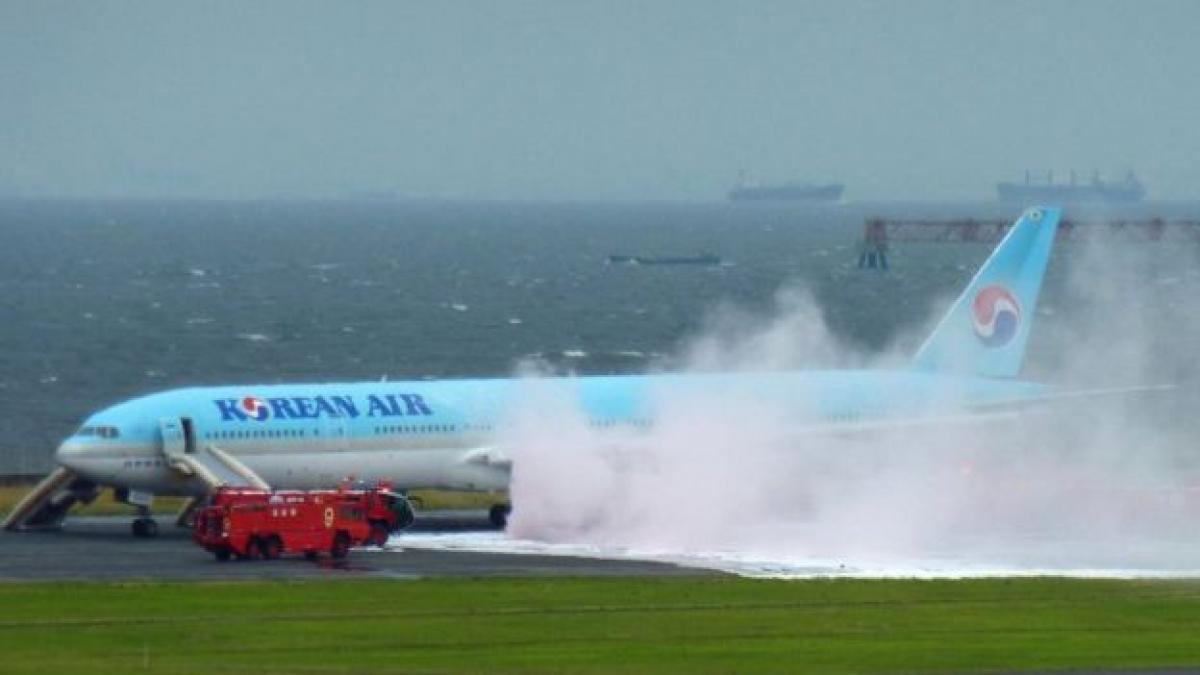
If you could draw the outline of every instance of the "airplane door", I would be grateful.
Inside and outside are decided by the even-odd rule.
[[[187,454],[194,454],[196,450],[196,435],[193,420],[188,417],[184,417],[179,420],[182,427],[184,442],[184,452]]]
[[[176,458],[187,452],[187,439],[182,421],[178,419],[161,419],[159,424],[161,437],[161,452],[169,458]]]

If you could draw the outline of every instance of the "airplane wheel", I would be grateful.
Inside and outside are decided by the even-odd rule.
[[[335,537],[330,553],[332,558],[337,559],[344,559],[348,555],[350,544],[349,539],[345,533],[338,533]]]
[[[156,521],[150,518],[138,518],[133,521],[131,526],[132,532],[135,537],[148,538],[153,538],[158,536],[158,527]]]
[[[508,517],[511,512],[511,505],[507,504],[494,504],[489,510],[489,520],[494,527],[503,528],[506,526]]]

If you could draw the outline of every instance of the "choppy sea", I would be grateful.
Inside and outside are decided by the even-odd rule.
[[[406,202],[284,202],[0,201],[0,473],[39,473],[50,467],[52,450],[88,412],[132,396],[182,385],[508,375],[520,359],[533,356],[563,371],[591,374],[640,372],[676,352],[720,305],[767,314],[780,287],[804,287],[814,295],[833,334],[859,352],[879,350],[927,322],[968,279],[990,249],[981,243],[894,245],[889,272],[856,268],[865,217],[1015,217],[1020,209],[1000,204],[852,204],[821,206],[722,204],[559,204]],[[1110,271],[1134,292],[1143,338],[1155,341],[1149,371],[1193,380],[1189,354],[1197,345],[1191,318],[1200,308],[1199,244],[1127,244]],[[1068,283],[1074,249],[1063,245],[1052,263],[1028,365],[1032,375],[1048,371],[1060,358],[1063,343],[1109,340],[1102,327],[1122,323],[1121,310],[1088,302],[1086,284]],[[715,253],[722,265],[635,266],[607,264],[609,255],[676,256]],[[1138,213],[1176,218],[1200,214],[1196,205],[1143,205]],[[1115,313],[1086,322],[1093,334],[1083,334],[1070,318],[1084,311]]]

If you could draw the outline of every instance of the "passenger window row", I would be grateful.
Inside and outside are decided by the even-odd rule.
[[[457,430],[457,425],[422,425],[418,426],[379,426],[374,428],[374,434],[379,435],[413,434],[424,433],[449,433]]]
[[[652,423],[648,420],[639,419],[627,420],[603,419],[605,420],[592,420],[589,424],[593,427],[609,428],[616,427],[628,427],[649,428]]]
[[[164,465],[164,462],[160,459],[153,460],[149,459],[126,460],[123,463],[123,467],[127,469],[132,468],[145,468],[160,467]]]
[[[306,436],[305,430],[301,429],[280,429],[275,430],[226,431],[206,432],[203,437],[210,439],[237,440],[255,438],[297,438]],[[313,435],[319,435],[314,429]]]

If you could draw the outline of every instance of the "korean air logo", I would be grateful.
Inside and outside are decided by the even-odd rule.
[[[242,398],[239,405],[248,418],[257,421],[264,421],[269,418],[270,412],[269,407],[262,399],[252,396]]]
[[[981,289],[977,294],[972,305],[972,319],[974,331],[984,345],[995,348],[1007,345],[1016,336],[1021,320],[1021,307],[1015,296],[1005,287],[998,285],[990,285]]]

